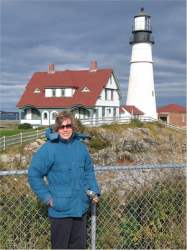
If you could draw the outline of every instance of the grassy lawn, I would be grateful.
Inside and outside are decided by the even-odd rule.
[[[0,132],[0,137],[5,136],[10,136],[18,134],[22,132],[26,132],[35,131],[34,129],[29,129],[25,130],[16,128],[14,129],[1,129]]]

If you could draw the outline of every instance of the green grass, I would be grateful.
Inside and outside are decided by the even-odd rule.
[[[6,136],[10,136],[18,134],[22,132],[26,132],[35,131],[34,129],[30,129],[24,130],[25,129],[20,129],[16,128],[18,129],[6,129],[0,130],[0,137]]]
[[[7,129],[7,128],[0,129],[0,137],[6,136],[10,136],[18,134],[22,132],[25,133],[33,131],[34,132],[37,130],[32,128],[30,129],[19,129],[18,127],[14,127],[14,128]],[[40,130],[45,128],[47,127],[42,126],[37,129]]]

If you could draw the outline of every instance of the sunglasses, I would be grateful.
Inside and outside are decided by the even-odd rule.
[[[67,128],[68,129],[72,128],[72,124],[65,124],[67,125],[62,125],[58,128],[60,129],[64,129]]]

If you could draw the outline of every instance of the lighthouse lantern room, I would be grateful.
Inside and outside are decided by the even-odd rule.
[[[127,101],[126,105],[133,105],[140,109],[140,110],[144,112],[145,116],[157,119],[156,106],[156,102],[154,84],[153,64],[152,57],[152,44],[155,44],[152,36],[152,32],[150,19],[150,15],[146,14],[142,7],[140,13],[134,17],[134,24],[132,32],[132,36],[130,40],[130,44],[132,45],[132,50],[129,80],[128,86]]]

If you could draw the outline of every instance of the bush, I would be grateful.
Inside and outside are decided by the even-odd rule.
[[[76,124],[76,130],[81,133],[83,133],[85,131],[85,127],[84,126],[79,119],[75,118]]]
[[[91,139],[89,143],[89,148],[90,146],[91,151],[94,151],[92,152],[97,151],[108,147],[112,144],[100,135],[102,134],[97,133],[97,131],[95,130],[90,130],[90,133]]]
[[[32,129],[32,125],[28,123],[22,123],[24,124],[19,124],[18,127],[18,129]]]
[[[143,127],[144,123],[139,120],[140,119],[135,118],[131,120],[130,125],[134,127]]]

